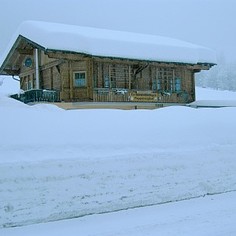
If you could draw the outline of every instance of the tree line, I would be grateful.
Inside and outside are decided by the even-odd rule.
[[[208,71],[203,71],[199,73],[196,74],[196,85],[200,87],[208,87],[216,89],[236,91],[236,63],[229,64],[221,63],[212,68]]]

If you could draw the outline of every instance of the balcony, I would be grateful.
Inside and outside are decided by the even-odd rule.
[[[34,89],[32,90],[24,91],[23,93],[11,95],[11,97],[24,103],[44,102],[60,102],[60,91],[50,90]]]

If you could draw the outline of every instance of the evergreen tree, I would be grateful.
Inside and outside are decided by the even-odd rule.
[[[208,71],[203,71],[196,75],[196,85],[202,87],[208,87],[217,89],[226,90],[236,91],[236,63],[232,64],[228,64],[220,63],[212,68]]]

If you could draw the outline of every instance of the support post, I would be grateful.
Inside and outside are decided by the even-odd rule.
[[[70,61],[68,62],[69,76],[69,81],[70,95],[70,101],[74,100],[73,99],[73,81],[74,77],[73,79],[72,66],[72,61]]]
[[[40,86],[39,81],[39,59],[38,50],[36,47],[35,52],[35,69],[36,83],[36,89],[39,89]]]
[[[129,64],[129,72],[128,70],[129,75],[128,76],[129,80],[129,84],[128,87],[130,91],[131,89],[131,66]]]

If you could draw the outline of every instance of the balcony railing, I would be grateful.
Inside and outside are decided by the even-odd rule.
[[[93,91],[93,101],[98,102],[138,102],[159,103],[188,103],[189,101],[189,95],[187,92],[181,91],[177,92],[159,91],[154,92],[150,90],[149,91],[135,90],[122,89],[116,88],[118,89],[100,88],[95,88]]]
[[[11,97],[24,103],[43,102],[60,102],[60,91],[50,90],[34,89],[32,90],[24,91],[23,93],[11,95]]]

